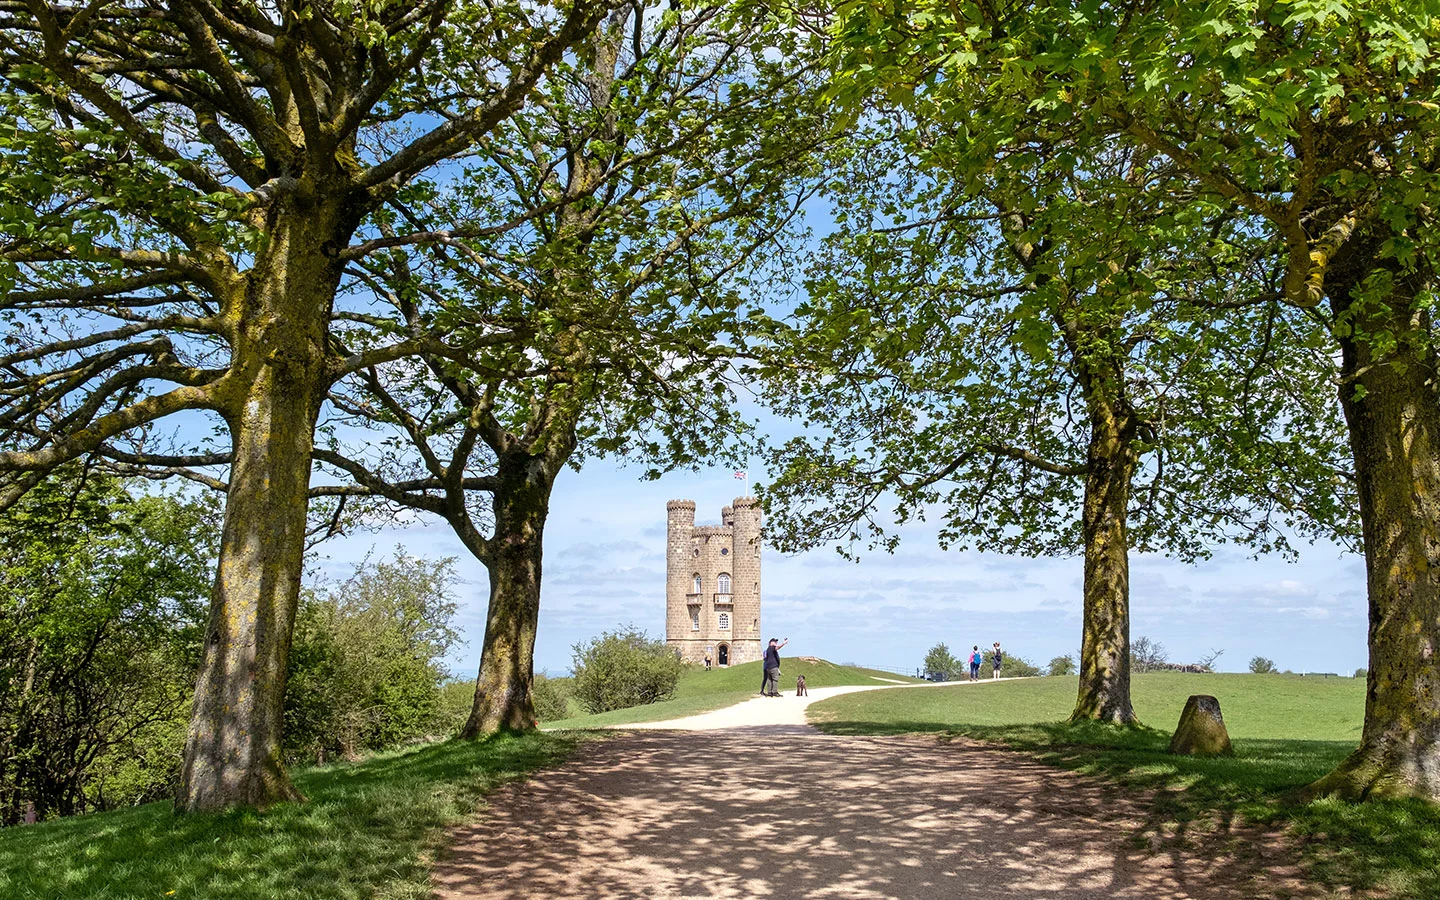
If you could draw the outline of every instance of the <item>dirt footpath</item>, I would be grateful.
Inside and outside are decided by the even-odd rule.
[[[614,725],[617,729],[706,731],[747,727],[790,725],[803,727],[807,722],[807,707],[811,704],[832,697],[849,693],[878,690],[909,690],[957,686],[925,683],[915,684],[901,682],[884,684],[819,687],[810,689],[806,697],[796,697],[794,691],[784,691],[780,698],[758,697],[727,707],[683,718],[657,722]]]
[[[1200,850],[1180,850],[1175,841],[1158,839],[1142,803],[1102,783],[1030,761],[1019,754],[919,737],[831,737],[804,726],[778,726],[703,732],[639,732],[588,744],[567,765],[498,792],[475,824],[454,832],[452,850],[439,861],[433,881],[438,897],[516,900],[538,898],[960,898],[964,900],[1075,900],[1121,898],[1152,900],[1315,896],[1296,882],[1292,871],[1273,864],[1260,871],[1258,853],[1246,851],[1238,861],[1218,852],[1216,839]],[[1278,844],[1266,856],[1288,855]]]

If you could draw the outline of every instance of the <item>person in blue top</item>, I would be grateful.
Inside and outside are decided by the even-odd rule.
[[[973,682],[979,680],[979,674],[982,663],[982,654],[979,650],[977,645],[972,645],[972,653],[969,660],[969,680]]]
[[[780,673],[780,665],[779,650],[788,643],[788,637],[782,642],[775,638],[771,638],[765,652],[762,666],[764,671],[764,680],[762,684],[761,695],[771,697],[780,697],[781,695],[778,689],[778,680]]]

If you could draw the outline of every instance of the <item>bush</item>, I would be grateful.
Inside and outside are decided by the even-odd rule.
[[[1026,658],[1008,654],[1003,657],[1001,675],[1003,677],[1036,677],[1045,674],[1040,668]]]
[[[1277,672],[1277,667],[1273,661],[1264,657],[1256,656],[1249,662],[1249,672],[1257,674],[1272,674]]]
[[[569,718],[571,714],[570,708],[573,691],[573,680],[569,678],[551,678],[543,674],[537,674],[534,679],[532,695],[537,717],[542,721],[556,721]]]
[[[190,695],[202,643],[208,593],[213,581],[218,508],[209,499],[147,494],[109,476],[67,467],[40,484],[0,516],[0,827],[17,823],[32,809],[40,819],[106,809],[167,795],[177,782]]]
[[[573,694],[589,713],[598,713],[657,702],[673,696],[683,665],[678,654],[661,640],[653,640],[646,634],[631,626],[625,630],[605,633],[585,643],[573,645]]]
[[[1354,676],[1356,678],[1368,678],[1368,669],[1364,668],[1360,668],[1355,671]]]
[[[1077,666],[1073,657],[1067,656],[1058,656],[1049,661],[1047,674],[1053,676],[1065,676],[1077,674]]]
[[[440,697],[441,719],[437,730],[448,736],[458,734],[468,719],[473,707],[476,684],[476,678],[463,679],[454,677],[444,682],[440,688]]]
[[[286,694],[285,721],[286,748],[292,760],[323,760],[337,754],[351,759],[364,751],[389,749],[450,730],[451,708],[442,698],[442,686],[449,677],[441,661],[459,637],[451,625],[455,611],[453,558],[431,562],[399,550],[393,560],[363,561],[344,583],[324,582],[303,591],[295,628]]]

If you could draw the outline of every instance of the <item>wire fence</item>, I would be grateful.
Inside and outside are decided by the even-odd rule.
[[[920,667],[900,667],[885,665],[866,664],[850,662],[846,662],[841,664],[850,667],[881,671],[904,675],[909,675],[913,677],[922,677]]]

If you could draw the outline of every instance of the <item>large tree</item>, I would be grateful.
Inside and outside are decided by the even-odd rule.
[[[439,344],[415,356],[362,366],[333,385],[316,458],[323,472],[311,489],[312,497],[368,499],[442,518],[490,574],[489,602],[474,707],[464,735],[533,728],[533,650],[540,606],[544,531],[552,490],[564,469],[603,454],[632,459],[648,474],[710,458],[734,446],[747,430],[732,397],[747,325],[740,313],[754,283],[784,260],[785,236],[815,184],[815,151],[823,136],[812,53],[803,35],[744,3],[620,8],[542,86],[533,102],[457,160],[459,174],[415,184],[377,217],[377,252],[351,262],[352,289],[333,336],[352,359],[408,337],[439,334]],[[230,461],[217,454],[110,454],[157,474],[178,473],[225,487],[194,467]]]
[[[816,84],[794,33],[744,5],[705,4],[664,10],[629,8],[615,12],[536,102],[480,146],[462,182],[405,213],[428,228],[486,233],[420,255],[396,253],[366,274],[406,330],[455,310],[444,353],[425,354],[423,369],[404,362],[365,369],[336,385],[337,439],[316,458],[344,480],[333,492],[368,494],[443,518],[490,573],[490,595],[474,707],[462,733],[469,737],[533,727],[533,651],[540,606],[544,530],[552,491],[562,470],[601,455],[632,458],[649,472],[696,463],[734,446],[747,427],[734,410],[735,358],[743,353],[745,287],[781,253],[783,235],[814,185],[813,152],[822,131],[811,108]],[[389,430],[396,438],[382,454],[342,439],[355,424]],[[505,325],[522,340],[489,346],[480,338]],[[357,328],[355,341],[374,339]]]
[[[842,68],[863,78],[966,87],[950,92],[960,109],[1018,136],[1059,127],[1075,128],[1162,155],[1186,175],[1193,202],[1224,202],[1247,212],[1254,233],[1268,238],[1281,275],[1277,292],[1253,300],[1308,311],[1328,330],[1348,429],[1363,529],[1370,610],[1370,670],[1361,747],[1314,789],[1353,797],[1413,795],[1440,800],[1440,657],[1440,580],[1429,575],[1440,562],[1440,414],[1432,307],[1436,242],[1433,214],[1440,185],[1440,3],[1426,2],[1289,2],[1081,4],[1046,2],[1010,8],[949,1],[917,4],[901,15],[848,3],[840,27],[851,54]]]
[[[231,443],[226,511],[215,587],[178,803],[190,811],[298,797],[282,765],[280,731],[286,660],[299,586],[314,426],[329,386],[346,374],[423,348],[429,336],[412,334],[351,357],[330,336],[335,297],[347,264],[370,250],[379,235],[363,229],[368,216],[401,193],[416,175],[463,151],[519,109],[545,72],[619,0],[579,0],[562,6],[429,0],[361,4],[312,0],[162,0],[85,4],[10,0],[0,5],[0,112],[4,122],[3,241],[0,252],[7,325],[3,391],[0,507],[9,506],[52,467],[140,433],[171,414],[202,409],[222,419]]]
[[[1285,527],[1309,507],[1325,520],[1346,518],[1332,488],[1342,431],[1334,405],[1317,418],[1296,399],[1327,388],[1311,322],[1254,310],[1245,318],[1214,313],[1247,286],[1264,287],[1270,272],[1253,264],[1262,254],[1225,204],[1196,205],[1177,218],[1170,192],[1178,189],[1174,167],[1153,152],[1113,150],[1061,130],[1015,142],[1004,132],[957,126],[923,92],[886,116],[872,115],[867,142],[846,149],[846,173],[832,198],[840,224],[811,273],[809,292],[773,366],[771,396],[780,408],[808,421],[812,432],[776,450],[777,479],[766,491],[777,541],[794,548],[865,538],[891,548],[895,538],[874,512],[891,501],[900,520],[939,514],[942,544],[1038,555],[1083,554],[1083,621],[1078,695],[1072,718],[1134,723],[1130,691],[1128,560],[1131,548],[1197,559],[1219,540],[1287,550]]]

